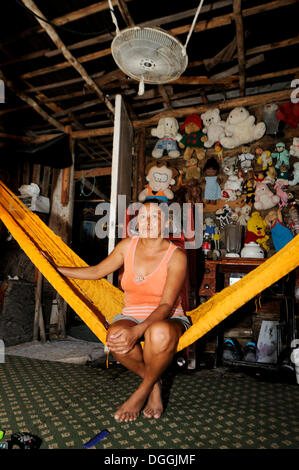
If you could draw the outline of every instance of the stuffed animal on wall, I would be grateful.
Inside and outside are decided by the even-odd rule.
[[[265,220],[267,224],[270,228],[273,244],[276,252],[283,248],[287,243],[293,239],[293,235],[290,229],[286,227],[283,223],[283,219],[281,209],[272,210],[266,215]]]
[[[272,165],[271,168],[270,166],[266,172],[266,176],[264,180],[262,181],[265,183],[274,185],[277,175],[277,173],[274,167]]]
[[[220,143],[226,148],[231,149],[235,148],[243,144],[249,143],[257,140],[261,138],[265,133],[266,128],[265,124],[261,122],[255,125],[255,117],[252,115],[250,115],[247,109],[243,107],[236,107],[230,112],[226,121],[225,132],[226,136],[220,139]]]
[[[255,157],[254,156],[251,152],[250,154],[250,146],[248,145],[243,145],[241,149],[242,151],[242,153],[238,155],[238,159],[241,167],[246,173],[250,167],[251,169],[251,166],[253,162]]]
[[[283,164],[287,164],[285,165],[289,166],[289,160],[290,156],[288,150],[284,147],[286,147],[284,143],[282,142],[280,142],[276,144],[275,150],[276,151],[271,153],[271,157],[276,159],[275,169],[276,167],[276,169],[280,167]]]
[[[221,193],[221,199],[224,200],[231,201],[235,201],[239,195],[241,195],[242,191],[242,187],[243,177],[240,176],[237,169],[233,169],[233,167],[225,167],[224,166],[223,171],[227,176],[228,174],[228,178],[225,183],[223,189]]]
[[[279,201],[279,207],[287,207],[288,195],[283,189],[287,187],[287,181],[281,179],[277,179],[277,180],[275,183],[274,188],[276,191],[276,193],[280,200]]]
[[[259,212],[255,211],[251,215],[247,223],[247,229],[245,241],[244,243],[247,244],[251,242],[259,243],[264,250],[266,251],[270,250],[267,244],[269,237],[266,233],[266,229],[267,225],[265,221]]]
[[[161,158],[165,150],[170,158],[177,158],[180,156],[180,152],[178,148],[177,142],[183,137],[178,133],[179,127],[178,123],[176,119],[172,117],[166,117],[160,119],[156,128],[151,129],[151,135],[159,139],[156,143],[151,155],[155,158]]]
[[[290,155],[294,156],[295,157],[299,158],[299,137],[295,137],[294,136],[292,145],[290,147]]]
[[[246,204],[241,207],[237,206],[235,207],[235,211],[238,215],[238,223],[243,226],[247,226],[248,221],[250,217],[251,210],[251,206],[247,204]]]
[[[201,113],[201,118],[204,126],[203,131],[207,136],[207,141],[203,143],[206,148],[210,148],[223,137],[225,136],[224,127],[225,129],[225,121],[222,121],[220,115],[220,111],[217,107],[209,110],[202,114]]]
[[[207,139],[205,135],[202,131],[202,122],[200,117],[196,114],[192,114],[188,116],[181,127],[181,130],[185,132],[184,136],[182,138],[179,142],[179,147],[183,149],[185,148],[184,157],[185,160],[189,160],[195,151],[196,156],[198,160],[203,160],[205,156],[204,143]]]
[[[297,128],[299,121],[299,103],[298,103],[287,102],[281,105],[280,105],[276,113],[276,115],[279,120],[284,122],[294,128]]]
[[[273,162],[272,160],[271,153],[269,150],[265,150],[265,152],[261,147],[257,147],[255,150],[255,151],[257,158],[257,164],[262,166],[262,170],[265,171],[270,166],[272,166]]]
[[[219,165],[216,159],[212,157],[213,158],[209,158],[204,166],[203,170],[205,177],[205,185],[204,198],[207,203],[211,203],[216,204],[216,202],[221,196],[221,189],[219,184],[219,180],[218,176],[219,172]]]
[[[280,198],[277,194],[273,194],[266,183],[262,182],[257,182],[256,184],[255,193],[255,197],[254,208],[258,210],[265,210],[270,209],[277,205],[279,203],[280,199]]]
[[[299,184],[299,162],[297,162],[293,164],[293,169],[294,167],[293,174],[293,180],[289,180],[288,183],[290,186],[294,186],[298,184]]]
[[[266,134],[274,136],[278,133],[279,127],[279,121],[277,117],[276,113],[278,109],[278,105],[275,103],[269,103],[264,106],[263,113],[263,122],[265,123],[266,127]]]
[[[174,195],[173,191],[169,188],[175,184],[175,178],[179,172],[174,168],[168,167],[165,162],[152,162],[147,165],[145,172],[146,172],[146,180],[148,183],[143,191],[139,192],[138,199],[141,203],[149,199],[156,198],[161,200],[165,202],[169,199],[173,199]]]
[[[195,179],[199,179],[201,174],[201,171],[197,164],[197,159],[193,157],[186,161],[186,167],[184,167],[184,171],[186,176],[186,179],[189,180],[195,178]]]
[[[221,228],[222,228],[226,225],[231,223],[232,221],[231,216],[230,218],[231,213],[231,209],[229,205],[227,204],[226,203],[223,207],[223,208],[218,209],[215,213],[216,218],[219,222]]]
[[[197,179],[191,179],[186,185],[185,202],[193,204],[198,203],[201,201],[201,196],[202,192],[201,187]]]

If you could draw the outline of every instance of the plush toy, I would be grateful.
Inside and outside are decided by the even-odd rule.
[[[204,143],[207,139],[207,138],[202,131],[202,122],[200,116],[193,114],[188,116],[181,127],[181,131],[185,131],[185,134],[179,142],[179,148],[185,148],[184,157],[185,160],[189,160],[194,151],[198,160],[203,160],[205,156]]]
[[[268,167],[272,166],[273,162],[272,160],[271,153],[269,150],[265,150],[265,152],[261,147],[257,147],[255,150],[255,151],[257,158],[257,164],[262,166],[262,170],[264,171],[267,170]]]
[[[214,146],[215,152],[218,158],[218,161],[221,162],[223,161],[223,149],[219,141],[217,141]]]
[[[207,203],[211,203],[216,204],[216,202],[221,196],[221,189],[219,184],[219,180],[218,176],[219,172],[219,165],[216,159],[212,157],[212,158],[208,159],[203,169],[205,176],[205,187],[204,198]]]
[[[289,168],[287,165],[283,164],[279,167],[279,169],[277,173],[277,180],[282,180],[285,184],[285,186],[288,186],[288,180],[290,176]]]
[[[263,115],[263,122],[265,123],[266,127],[266,134],[274,136],[278,133],[279,127],[279,121],[276,115],[276,113],[278,109],[278,105],[275,103],[269,103],[264,106]]]
[[[298,103],[287,102],[281,105],[280,105],[277,111],[276,115],[279,120],[284,122],[288,124],[293,128],[297,128],[299,121],[299,103]]]
[[[232,167],[234,169],[236,165],[237,161],[237,156],[226,156],[228,157],[224,157],[221,163],[221,165],[222,169],[228,167]]]
[[[180,156],[180,152],[178,149],[177,141],[178,141],[183,137],[178,132],[179,127],[178,123],[176,119],[172,117],[166,117],[160,119],[157,127],[152,129],[151,132],[152,136],[157,137],[159,139],[154,148],[151,155],[155,158],[160,158],[163,156],[164,150],[167,152],[169,157],[173,158],[177,158]]]
[[[186,185],[185,202],[193,204],[198,203],[201,201],[201,196],[202,192],[201,187],[197,179],[191,179]]]
[[[205,218],[205,219],[203,227],[204,231],[204,236],[207,235],[208,235],[212,240],[215,233],[216,225],[216,224],[213,219],[214,218],[209,217]]]
[[[264,181],[265,177],[265,175],[263,171],[258,171],[255,175],[255,181],[256,183]]]
[[[272,210],[266,215],[265,220],[268,226],[270,227],[271,235],[274,247],[277,252],[282,248],[290,241],[293,239],[293,235],[291,231],[283,223],[281,208],[276,210]]]
[[[273,194],[266,183],[262,182],[258,182],[257,184],[256,182],[254,208],[258,210],[264,210],[273,208],[273,207],[279,203],[280,199],[280,198],[277,194]]]
[[[245,245],[251,242],[259,243],[264,250],[266,251],[270,250],[267,244],[269,237],[266,233],[266,229],[267,225],[265,221],[261,216],[259,212],[256,211],[251,214],[251,216],[248,221],[247,225],[247,229],[245,241]]]
[[[246,204],[245,205],[241,207],[237,206],[235,207],[235,211],[238,215],[238,223],[243,226],[247,226],[247,223],[250,217],[251,207],[250,205]]]
[[[277,175],[277,173],[274,167],[272,166],[270,167],[269,167],[266,173],[266,176],[264,180],[264,183],[270,184],[274,185]]]
[[[179,172],[174,168],[168,167],[165,162],[152,162],[147,165],[145,172],[146,172],[146,180],[148,183],[143,191],[140,192],[138,196],[138,200],[142,202],[149,199],[156,198],[161,200],[165,202],[169,199],[173,199],[174,194],[170,188],[175,184],[175,178]]]
[[[299,162],[297,162],[293,164],[293,169],[294,167],[293,174],[293,180],[289,180],[288,183],[290,186],[294,186],[298,184],[299,184]]]
[[[246,145],[243,145],[241,149],[242,153],[238,155],[238,159],[241,167],[246,173],[248,170],[249,167],[250,169],[254,159],[254,155],[251,153],[250,152],[250,146]]]
[[[276,151],[271,153],[271,157],[276,159],[275,169],[279,168],[284,162],[288,167],[289,165],[289,160],[290,156],[288,151],[286,150],[285,145],[284,143],[280,142],[276,144],[276,148],[275,149]]]
[[[207,135],[207,139],[204,145],[206,148],[210,148],[223,137],[225,136],[224,127],[225,129],[225,121],[222,121],[220,115],[220,110],[217,108],[213,108],[200,115],[204,126],[203,131]]]
[[[275,183],[274,188],[276,191],[276,193],[280,200],[279,201],[279,207],[285,207],[287,206],[288,196],[286,192],[282,189],[286,188],[285,180],[277,179],[277,180]]]
[[[216,218],[219,222],[221,228],[222,228],[226,225],[231,223],[232,221],[230,215],[232,211],[231,210],[230,206],[227,204],[226,203],[223,207],[223,208],[218,209],[215,213]]]
[[[294,156],[295,157],[299,158],[299,137],[294,137],[293,139],[293,143],[290,147],[290,155]]]
[[[255,200],[255,190],[256,182],[254,176],[248,176],[250,177],[246,178],[242,185],[242,192],[245,192],[246,196],[246,204],[251,203],[253,204]]]
[[[197,165],[197,159],[193,157],[186,161],[186,166],[184,169],[184,170],[186,177],[187,180],[194,179],[192,178],[198,179],[200,178],[201,172],[200,168]]]
[[[265,134],[266,126],[262,121],[255,126],[255,117],[249,114],[248,110],[243,107],[236,107],[230,112],[226,121],[225,132],[226,136],[220,139],[220,143],[226,148],[231,149],[235,148],[243,144],[249,143],[259,139]]]
[[[242,191],[242,186],[243,178],[238,175],[238,171],[233,169],[233,167],[225,167],[224,169],[223,167],[223,171],[227,176],[228,174],[228,178],[225,183],[221,194],[221,199],[229,201],[235,201],[237,198],[237,196],[241,195]]]

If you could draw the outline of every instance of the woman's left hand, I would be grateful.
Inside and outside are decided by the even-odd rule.
[[[107,341],[107,345],[112,353],[114,352],[120,354],[127,354],[135,345],[139,337],[135,327],[133,326],[128,328],[122,328],[118,330],[113,332],[112,334],[108,336]]]

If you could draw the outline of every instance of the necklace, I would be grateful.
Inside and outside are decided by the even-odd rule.
[[[140,282],[145,280],[145,276],[143,275],[137,275],[136,273],[135,277],[135,281],[138,282]]]

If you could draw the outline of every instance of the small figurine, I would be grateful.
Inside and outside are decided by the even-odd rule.
[[[275,168],[278,169],[284,162],[288,167],[289,165],[289,161],[290,155],[288,151],[286,150],[285,145],[283,142],[279,142],[278,144],[277,142],[275,149],[276,151],[271,153],[271,157],[276,159],[276,160]]]
[[[196,114],[190,114],[186,119],[181,127],[181,130],[186,132],[182,138],[179,142],[179,148],[185,148],[184,157],[185,160],[189,160],[195,151],[196,156],[198,160],[203,160],[205,157],[204,143],[207,139],[207,137],[202,131],[202,122],[200,117]]]
[[[256,183],[261,182],[265,179],[265,175],[263,171],[258,171],[256,175],[255,174],[255,179]]]
[[[219,164],[215,158],[211,157],[207,161],[203,169],[205,176],[205,183],[206,181],[204,196],[206,203],[216,204],[216,202],[221,196],[221,190],[220,186],[218,182]]]
[[[243,226],[247,226],[248,221],[250,217],[251,207],[250,205],[246,204],[241,207],[237,206],[236,208],[235,206],[235,211],[238,215],[238,223]]]
[[[214,149],[217,156],[218,157],[218,161],[221,163],[223,160],[223,149],[219,141],[215,143]]]
[[[274,136],[278,133],[279,129],[279,121],[276,115],[276,113],[278,109],[278,105],[275,103],[269,103],[264,106],[263,119],[263,121],[266,125],[266,134]]]
[[[291,146],[290,147],[290,155],[291,155],[295,157],[299,158],[299,137],[293,137],[293,142]]]
[[[288,183],[291,186],[295,186],[295,185],[299,184],[299,162],[295,162],[293,165],[293,180],[289,180]]]
[[[287,206],[288,196],[286,192],[282,189],[286,188],[285,181],[280,179],[275,182],[274,188],[276,191],[276,193],[280,200],[278,204],[279,204],[279,208]]]
[[[238,171],[233,169],[233,167],[226,167],[222,169],[224,170],[223,171],[227,176],[228,174],[228,178],[225,183],[221,194],[221,199],[229,201],[234,201],[236,200],[238,196],[242,194],[242,185],[243,179],[238,172]]]
[[[265,220],[267,224],[270,228],[272,240],[275,248],[276,252],[283,248],[287,243],[293,239],[293,235],[291,231],[283,223],[281,208],[276,210],[272,210],[266,215]]]
[[[266,173],[266,176],[263,183],[270,184],[274,185],[277,175],[275,168],[272,166],[270,167],[269,167]]]
[[[257,156],[257,164],[261,165],[263,171],[267,170],[268,167],[272,166],[273,162],[272,160],[271,153],[269,150],[265,150],[265,152],[261,147],[257,147],[255,151],[255,152]]]
[[[290,176],[290,174],[288,166],[284,164],[282,164],[279,168],[277,175],[277,180],[282,180],[285,184],[285,186],[288,186],[288,180]]]
[[[251,173],[248,173],[246,178],[242,186],[242,191],[245,192],[246,196],[246,203],[252,203],[253,205],[255,198],[255,187],[256,183],[253,172],[249,172]]]
[[[231,209],[229,205],[227,204],[226,203],[223,207],[223,208],[218,209],[215,213],[216,218],[219,222],[220,223],[220,227],[222,228],[226,225],[231,223],[232,221],[230,216],[231,212]]]
[[[243,145],[241,149],[242,151],[242,153],[238,155],[238,159],[241,167],[245,172],[248,171],[248,168],[251,168],[252,163],[254,159],[254,155],[251,153],[250,152],[250,146],[248,145]]]

